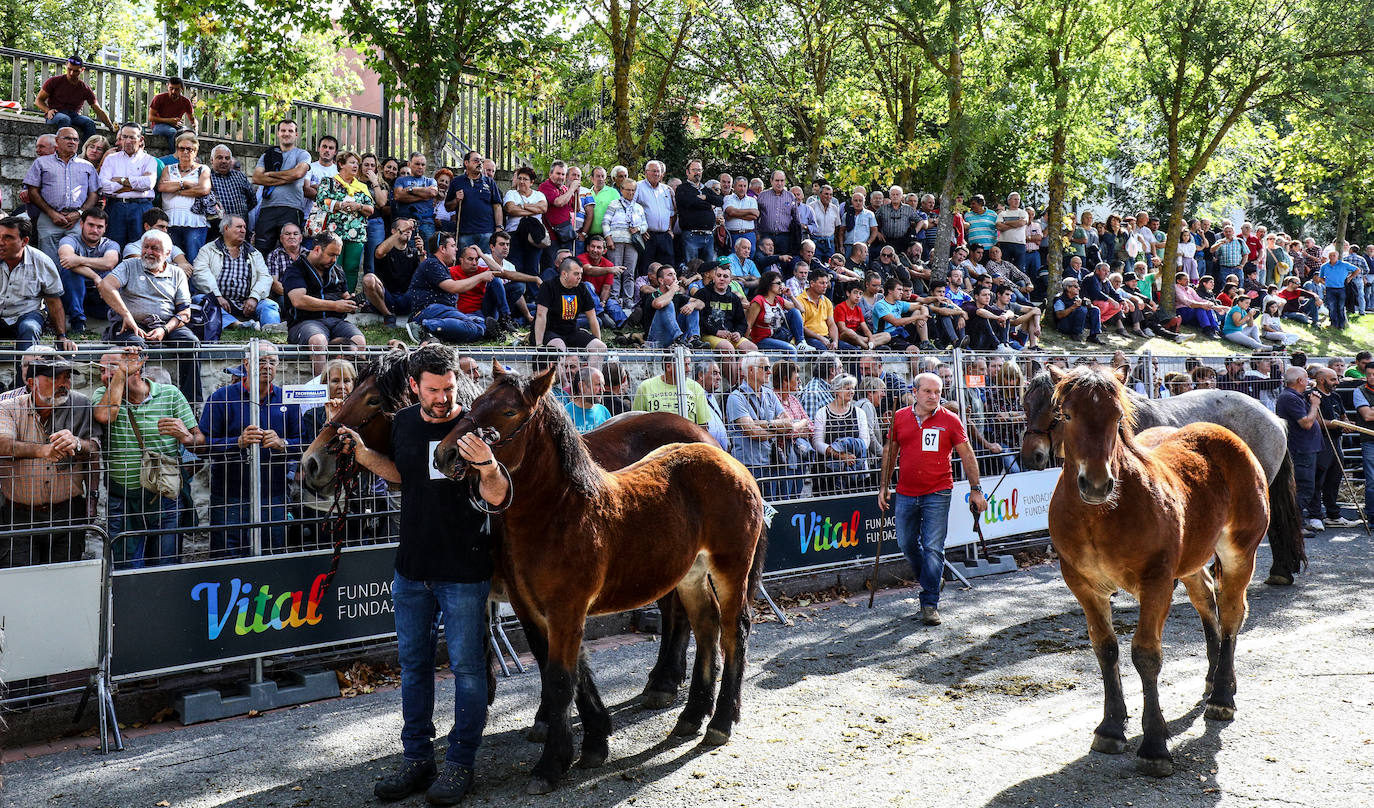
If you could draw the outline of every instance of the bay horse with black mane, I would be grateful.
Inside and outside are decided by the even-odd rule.
[[[330,499],[339,483],[335,423],[355,430],[370,449],[391,456],[391,415],[414,400],[408,384],[407,351],[393,350],[379,355],[359,374],[352,392],[344,401],[332,422],[326,425],[302,455],[300,470],[302,485],[320,498]],[[719,445],[706,429],[674,413],[631,412],[619,415],[582,436],[592,460],[606,470],[616,470],[632,464],[655,449],[675,443],[702,443],[713,446]],[[657,661],[649,675],[642,702],[645,707],[662,708],[672,705],[686,676],[686,653],[691,629],[675,592],[668,593],[658,603],[662,618],[662,635]],[[458,403],[466,409],[481,391],[465,374],[456,373],[459,380]],[[542,742],[547,723],[540,713],[530,738]],[[493,595],[502,596],[504,583],[499,578],[493,582]]]
[[[1132,641],[1132,657],[1144,690],[1143,737],[1138,753],[1138,769],[1151,776],[1168,776],[1173,770],[1167,727],[1159,704],[1158,679],[1162,664],[1162,634],[1177,580],[1181,580],[1202,621],[1208,657],[1205,717],[1229,722],[1235,714],[1235,646],[1247,609],[1247,589],[1269,520],[1264,471],[1256,457],[1233,432],[1213,424],[1192,424],[1181,428],[1157,427],[1135,436],[1135,408],[1124,386],[1125,372],[1084,365],[1071,371],[1049,368],[1056,383],[1052,401],[1065,463],[1049,507],[1049,528],[1065,582],[1085,611],[1090,638],[1105,682],[1104,718],[1094,732],[1093,750],[1118,755],[1126,750],[1126,711],[1118,665],[1118,644],[1111,617],[1111,595],[1123,589],[1139,601],[1139,620]]]
[[[720,448],[702,444],[665,446],[625,469],[607,473],[595,464],[563,408],[549,394],[556,374],[552,368],[530,379],[506,370],[494,362],[492,385],[476,400],[434,452],[437,467],[453,478],[469,473],[454,444],[463,435],[476,432],[489,442],[510,475],[514,497],[504,515],[504,536],[497,549],[497,566],[515,612],[534,630],[528,638],[542,670],[541,710],[549,722],[546,742],[529,784],[529,793],[550,792],[572,764],[574,752],[569,709],[575,700],[584,730],[580,766],[595,767],[607,760],[611,721],[587,669],[581,641],[586,617],[640,607],[676,590],[696,637],[698,649],[686,706],[672,733],[693,736],[710,715],[703,745],[726,744],[740,713],[741,687],[751,620],[750,605],[762,575],[767,540],[763,497],[750,471]]]

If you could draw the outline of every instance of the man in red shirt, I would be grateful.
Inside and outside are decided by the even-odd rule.
[[[487,335],[498,335],[501,331],[508,335],[514,332],[516,325],[512,317],[504,282],[486,261],[473,262],[470,267],[465,267],[462,259],[470,250],[465,249],[459,263],[449,268],[450,277],[456,281],[464,282],[458,292],[455,308],[463,314],[480,316],[486,319],[485,327]],[[479,248],[477,252],[480,258],[491,257],[482,255]]]
[[[165,137],[170,147],[181,131],[195,131],[195,121],[192,101],[184,95],[184,86],[180,77],[171,77],[168,81],[168,88],[166,92],[156,95],[150,103],[148,115],[148,124],[151,134]],[[179,128],[183,119],[187,122],[184,128]]]
[[[550,245],[544,249],[542,267],[554,266],[553,259],[559,249],[574,250],[575,234],[572,219],[572,214],[580,199],[580,180],[564,186],[567,173],[566,165],[562,160],[552,163],[546,180],[537,188],[546,198],[548,207],[542,218],[550,236]]]
[[[582,265],[584,284],[590,287],[597,306],[597,314],[609,319],[609,323],[602,319],[606,327],[617,328],[625,323],[627,316],[617,300],[610,295],[616,280],[626,271],[624,267],[618,267],[605,257],[606,245],[604,236],[595,233],[587,239],[585,252],[577,256],[575,260]]]
[[[921,373],[913,381],[914,403],[895,412],[885,447],[878,496],[879,511],[887,511],[893,470],[900,463],[900,473],[896,489],[895,512],[897,542],[918,576],[922,590],[919,597],[923,623],[937,626],[942,620],[937,610],[944,565],[944,549],[953,482],[951,455],[957,451],[970,487],[971,504],[979,515],[988,507],[979,482],[978,467],[963,426],[956,415],[940,406],[941,379],[933,373]]]
[[[837,326],[840,341],[865,349],[872,349],[890,342],[893,335],[885,330],[875,336],[868,325],[860,303],[862,296],[862,286],[860,282],[852,282],[846,287],[846,298],[833,307],[833,316]]]
[[[51,77],[43,83],[35,99],[35,105],[43,114],[54,132],[64,127],[73,127],[79,131],[82,145],[96,134],[96,123],[91,118],[81,114],[82,107],[88,103],[98,118],[115,134],[117,129],[105,110],[99,105],[92,90],[80,77],[85,68],[83,60],[75,55],[67,60],[64,74]]]

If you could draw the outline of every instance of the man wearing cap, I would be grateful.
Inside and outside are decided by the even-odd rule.
[[[28,363],[28,390],[0,403],[0,490],[5,500],[0,523],[13,530],[41,527],[53,528],[51,533],[0,542],[0,568],[79,560],[84,552],[85,531],[74,527],[93,523],[100,444],[95,437],[90,399],[71,390],[71,362],[56,354],[46,354]]]
[[[77,233],[81,212],[95,207],[99,199],[100,182],[95,167],[77,154],[80,139],[76,129],[66,125],[56,132],[56,152],[35,159],[26,173],[23,182],[28,190],[30,202],[38,207],[40,215],[35,221],[38,246],[55,263],[60,239],[70,233]]]
[[[74,55],[67,60],[64,74],[52,77],[45,81],[35,99],[35,105],[55,131],[63,127],[74,127],[80,131],[80,143],[84,142],[97,133],[96,121],[80,113],[86,102],[111,132],[117,129],[106,112],[98,103],[94,91],[80,78],[85,69],[84,61],[78,56]]]
[[[0,220],[0,340],[13,340],[17,349],[26,350],[38,340],[45,321],[39,304],[46,308],[59,345],[67,350],[75,350],[75,345],[66,339],[66,319],[60,298],[63,292],[62,281],[54,264],[45,254],[29,245],[29,222],[20,217],[6,217]]]
[[[1061,280],[1061,293],[1054,299],[1053,306],[1056,329],[1062,333],[1075,337],[1081,342],[1085,340],[1084,330],[1087,329],[1087,340],[1099,345],[1104,344],[1100,336],[1101,326],[1101,312],[1089,301],[1079,295],[1080,283],[1076,278],[1069,277]]]
[[[141,256],[124,260],[102,279],[97,289],[113,313],[105,338],[117,344],[135,345],[146,348],[171,346],[182,348],[191,358],[177,356],[179,387],[192,401],[200,399],[201,387],[198,359],[194,357],[201,340],[187,327],[191,316],[191,301],[186,274],[168,263],[172,245],[170,237],[159,230],[149,230],[143,238]]]

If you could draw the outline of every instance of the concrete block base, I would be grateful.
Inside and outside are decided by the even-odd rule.
[[[177,699],[175,705],[183,724],[188,725],[261,711],[340,696],[336,674],[331,671],[292,674],[293,684],[282,686],[274,681],[242,684],[237,694],[227,695],[215,689],[203,689],[184,694]]]

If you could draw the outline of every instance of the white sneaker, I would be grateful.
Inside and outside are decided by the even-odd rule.
[[[1352,527],[1361,525],[1361,522],[1342,516],[1335,518],[1328,518],[1324,520],[1325,525],[1336,527]]]
[[[814,346],[807,342],[804,341],[798,345],[799,350],[806,352],[814,352],[818,350]]]
[[[1183,344],[1191,341],[1196,338],[1196,334],[1188,333],[1179,333],[1175,341],[1179,344]]]
[[[1143,328],[1142,330],[1144,334],[1147,338],[1153,338],[1156,334],[1149,328]]]
[[[1321,520],[1314,518],[1312,518],[1307,521],[1307,527],[1314,531],[1320,531],[1324,530],[1324,526]]]

